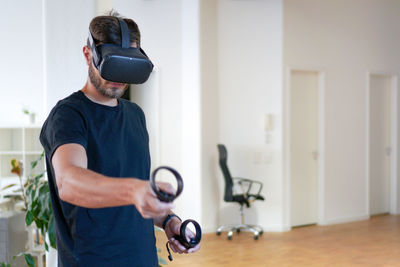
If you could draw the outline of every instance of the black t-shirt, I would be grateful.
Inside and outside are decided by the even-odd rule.
[[[81,144],[85,149],[88,161],[88,169],[112,177],[134,177],[145,180],[149,179],[150,166],[149,143],[144,114],[140,107],[133,103],[123,99],[118,99],[118,105],[114,107],[98,104],[88,99],[82,92],[78,91],[57,103],[50,113],[43,126],[40,136],[40,140],[45,150],[47,170],[52,204],[55,220],[59,266],[67,267],[72,266],[158,266],[157,254],[155,245],[154,224],[153,219],[144,219],[136,209],[134,205],[106,208],[93,209],[81,207],[62,201],[59,197],[53,168],[51,161],[53,154],[60,145],[71,143]]]

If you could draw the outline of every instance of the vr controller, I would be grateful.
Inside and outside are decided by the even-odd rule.
[[[150,179],[150,184],[157,197],[160,201],[167,202],[171,202],[177,198],[181,193],[183,189],[183,180],[180,174],[174,169],[170,167],[164,166],[160,166],[152,172]],[[184,221],[181,225],[180,230],[180,235],[174,235],[174,238],[180,242],[187,249],[195,247],[196,245],[200,243],[202,236],[202,231],[200,225],[194,220],[189,219]],[[156,186],[156,176],[157,172],[162,169],[164,169],[172,173],[176,179],[178,188],[175,194],[168,193],[160,189]],[[189,224],[193,224],[195,228],[196,232],[195,237],[188,238],[186,235],[186,229]],[[169,254],[168,258],[171,262],[173,260],[168,246],[170,241],[166,243],[167,250]]]
[[[171,202],[178,197],[181,193],[183,189],[183,180],[180,174],[174,169],[170,167],[166,166],[160,166],[153,171],[151,175],[150,181],[150,185],[160,201],[167,202]],[[159,189],[156,185],[155,183],[156,173],[163,169],[167,170],[173,174],[177,182],[177,186],[178,186],[176,193],[174,194],[169,193]]]

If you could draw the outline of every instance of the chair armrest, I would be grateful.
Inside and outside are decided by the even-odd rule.
[[[242,185],[242,183],[248,183],[248,188],[246,192],[247,193],[243,192],[243,193],[248,194],[249,194],[253,185],[254,184],[258,184],[259,186],[258,190],[257,195],[260,195],[261,191],[263,187],[263,183],[259,181],[248,179],[247,178],[233,177],[232,179],[238,183],[240,185]]]

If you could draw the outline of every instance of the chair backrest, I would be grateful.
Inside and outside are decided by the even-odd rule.
[[[219,164],[223,174],[225,182],[225,187],[224,200],[227,201],[232,201],[233,199],[233,180],[227,165],[227,152],[226,147],[222,144],[218,144],[217,147],[218,147],[219,155]]]

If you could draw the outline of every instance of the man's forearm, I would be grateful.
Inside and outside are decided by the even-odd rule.
[[[135,184],[139,180],[132,178],[113,178],[102,175],[90,170],[80,167],[72,166],[69,167],[56,179],[60,198],[65,201],[75,205],[90,208],[100,208],[117,206],[130,205],[134,204],[133,201],[133,196]]]

